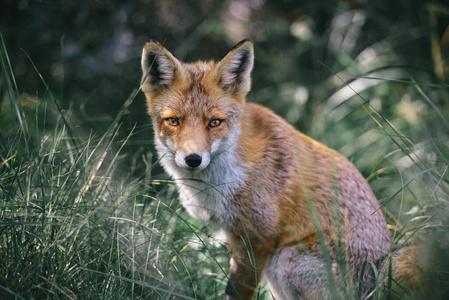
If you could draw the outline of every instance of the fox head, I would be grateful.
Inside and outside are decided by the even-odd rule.
[[[183,63],[177,59],[157,41],[150,41],[144,46],[141,63],[143,72],[142,89],[146,95],[148,112],[152,119],[155,132],[156,145],[160,155],[167,155],[170,161],[165,163],[179,168],[192,171],[199,171],[207,167],[215,156],[230,149],[236,142],[240,129],[239,125],[243,110],[246,96],[250,89],[251,82],[250,75],[252,69],[254,57],[252,43],[248,40],[244,40],[239,43],[220,61],[216,63],[212,61],[207,62],[199,61],[195,63]]]

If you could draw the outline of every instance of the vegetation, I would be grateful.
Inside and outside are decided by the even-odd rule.
[[[224,238],[201,223],[190,219],[178,202],[175,187],[161,170],[152,146],[152,133],[139,85],[140,75],[139,58],[144,41],[155,37],[180,59],[219,58],[243,37],[250,37],[255,43],[256,64],[253,73],[253,89],[248,100],[268,106],[305,133],[339,151],[353,161],[370,183],[378,199],[398,246],[416,241],[425,246],[419,261],[427,268],[422,280],[429,288],[414,298],[444,299],[449,293],[449,240],[447,235],[449,190],[449,6],[443,1],[342,1],[297,3],[293,1],[214,1],[210,0],[121,2],[117,1],[55,1],[39,2],[6,0],[0,14],[0,296],[6,299],[139,299],[199,299],[222,298],[226,283],[228,255]],[[398,291],[388,291],[395,283],[388,282],[386,288],[375,282],[367,299],[400,297]],[[257,293],[258,299],[271,299],[270,291],[263,285]],[[347,298],[359,298],[348,290]]]

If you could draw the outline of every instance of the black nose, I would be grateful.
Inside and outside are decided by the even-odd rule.
[[[185,156],[185,161],[188,166],[192,168],[198,167],[201,164],[202,160],[201,156],[200,156],[197,154],[191,154],[186,157]]]

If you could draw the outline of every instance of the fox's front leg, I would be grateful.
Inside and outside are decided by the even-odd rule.
[[[265,266],[270,253],[271,253],[270,248],[267,248],[265,243],[261,243],[258,241],[252,241],[250,245],[242,239],[238,240],[231,238],[228,235],[229,248],[231,255],[229,271],[229,280],[226,289],[225,299],[251,299],[254,294],[259,283]]]

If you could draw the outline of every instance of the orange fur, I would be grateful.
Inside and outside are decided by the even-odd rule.
[[[410,244],[395,251],[392,256],[391,275],[392,282],[391,283],[391,289],[396,292],[397,295],[404,295],[409,292],[416,293],[425,293],[426,289],[426,284],[422,281],[426,270],[427,272],[429,267],[424,264],[424,260],[422,256],[423,249],[423,245],[416,243],[414,244]],[[382,274],[381,280],[387,285],[389,269],[390,268],[388,258],[383,263],[381,275]]]
[[[189,64],[180,62],[158,43],[153,40],[145,45],[142,58],[144,77],[142,88],[147,98],[148,111],[153,121],[156,145],[164,168],[177,182],[181,201],[191,215],[205,221],[217,221],[227,234],[231,256],[229,282],[226,291],[226,299],[251,299],[264,270],[273,292],[280,298],[293,299],[300,297],[313,298],[326,297],[322,290],[327,281],[308,269],[323,266],[317,233],[317,226],[321,227],[331,258],[335,264],[335,245],[339,238],[337,228],[341,226],[341,238],[349,257],[352,276],[359,277],[363,261],[377,261],[390,250],[390,235],[376,199],[369,186],[357,169],[343,156],[296,130],[284,120],[265,107],[244,101],[250,87],[250,73],[253,63],[253,49],[250,41],[242,41],[219,62],[200,62]],[[319,225],[314,221],[311,205],[318,215]]]

